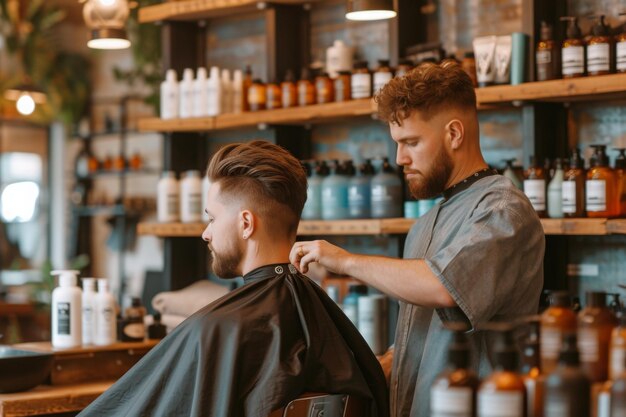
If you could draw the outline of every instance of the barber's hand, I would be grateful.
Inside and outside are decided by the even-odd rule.
[[[292,248],[289,257],[292,264],[297,267],[301,273],[306,274],[309,268],[308,265],[313,262],[317,262],[328,270],[341,275],[347,275],[345,264],[347,259],[350,255],[348,252],[323,240],[310,241],[296,242]]]
[[[392,368],[394,351],[394,347],[390,347],[386,353],[378,358],[380,364],[382,368],[388,385],[389,385]]]

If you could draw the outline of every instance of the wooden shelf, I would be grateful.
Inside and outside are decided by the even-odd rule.
[[[395,234],[407,234],[415,219],[395,218],[393,219],[374,219],[325,221],[321,220],[301,221],[298,230],[299,236],[350,235],[372,235]],[[607,220],[606,218],[590,219],[540,219],[546,235],[593,235],[626,234],[626,219],[613,219]],[[183,224],[179,223],[139,223],[137,230],[139,235],[148,235],[160,237],[200,237],[205,227],[202,223]]]
[[[142,7],[139,11],[139,23],[159,22],[167,20],[172,21],[194,21],[217,17],[230,16],[236,14],[248,13],[263,9],[266,3],[256,0],[186,0],[182,1],[169,1],[150,6]],[[271,0],[275,4],[303,4],[313,2],[317,0]]]

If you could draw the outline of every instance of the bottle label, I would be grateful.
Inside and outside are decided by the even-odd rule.
[[[560,352],[562,340],[562,335],[561,331],[554,329],[546,328],[542,328],[540,335],[540,345],[541,357],[548,359],[554,359],[558,358]]]
[[[202,203],[202,199],[200,194],[196,193],[193,193],[189,194],[189,207],[190,213],[196,214],[200,214],[202,211],[201,205]]]
[[[378,72],[374,73],[373,81],[374,85],[374,92],[377,92],[385,86],[392,78],[392,73],[390,72]]]
[[[589,212],[597,212],[606,211],[606,180],[587,180],[586,185],[586,210]]]
[[[562,208],[564,213],[576,213],[576,181],[564,181],[562,185]]]
[[[351,76],[351,94],[353,99],[366,98],[371,97],[371,75],[368,73],[358,73]]]
[[[597,362],[599,359],[600,346],[599,337],[598,331],[591,329],[578,329],[578,346],[580,353],[580,361],[583,363],[590,363]]]
[[[170,216],[174,215],[174,216],[178,213],[179,207],[179,203],[178,194],[174,193],[167,195],[167,215]]]
[[[551,51],[549,50],[538,50],[536,53],[536,63],[539,65],[546,64],[550,64],[552,60],[551,57]]]
[[[129,338],[142,340],[145,336],[145,328],[143,322],[137,322],[133,323],[129,323],[123,327],[123,331],[124,335]]]
[[[528,180],[524,180],[524,192],[530,201],[533,207],[537,211],[544,211],[546,207],[545,201],[546,199],[545,180],[541,179],[532,179]]]
[[[57,305],[57,333],[60,335],[70,335],[71,331],[71,326],[70,328],[71,320],[70,315],[71,307],[71,303],[67,302],[58,302]]]
[[[598,44],[588,45],[587,50],[587,68],[589,73],[590,72],[609,71],[609,53],[610,49],[609,44],[602,43]]]
[[[626,71],[626,41],[623,41],[616,44],[616,69],[619,71]]]
[[[611,396],[609,392],[601,392],[598,397],[598,408],[597,417],[611,417]],[[615,414],[618,415],[624,415],[622,414]]]
[[[290,87],[287,85],[282,88],[281,101],[282,99],[282,106],[286,108],[295,106],[297,104],[292,100],[292,96],[290,93]]]
[[[626,370],[625,362],[626,362],[626,347],[612,347],[610,354],[610,367],[611,379],[617,378],[620,374]]]
[[[551,417],[567,417],[571,416],[570,412],[570,408],[568,398],[560,395],[555,394],[548,397],[545,404],[545,415]]]
[[[562,71],[563,75],[571,75],[580,74],[584,73],[584,47],[580,46],[570,46],[562,49]]]
[[[471,388],[467,387],[451,387],[445,388],[437,387],[433,387],[431,391],[431,417],[471,417],[473,408],[473,397]]]
[[[501,392],[481,393],[479,391],[478,400],[478,417],[524,417],[524,398],[523,393],[519,392],[505,391],[499,391]]]

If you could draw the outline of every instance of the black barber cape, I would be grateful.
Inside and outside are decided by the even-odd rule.
[[[319,286],[296,270],[291,264],[262,266],[244,276],[245,285],[210,304],[191,316],[175,329],[108,390],[95,400],[80,416],[150,416],[267,417],[271,411],[282,407],[305,392],[318,392],[356,395],[365,398],[371,405],[371,417],[388,417],[388,392],[386,382],[378,361],[356,328]]]

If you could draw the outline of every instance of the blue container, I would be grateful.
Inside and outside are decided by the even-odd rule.
[[[402,217],[403,211],[403,201],[402,197],[403,193],[402,182],[396,171],[391,166],[388,161],[388,158],[384,158],[381,171],[372,178],[371,185],[371,206],[372,218],[387,218]]]
[[[305,220],[317,220],[322,218],[322,199],[321,195],[322,191],[322,183],[324,179],[329,173],[329,169],[325,161],[320,162],[322,163],[315,163],[315,169],[311,169],[311,174],[308,178],[307,196],[307,200],[304,206],[301,218]]]
[[[371,179],[375,172],[370,160],[368,158],[365,163],[359,168],[359,175],[351,178],[348,191],[349,218],[354,219],[363,219],[370,218],[371,214],[370,192],[371,186]]]
[[[418,203],[418,213],[419,217],[423,216],[424,215],[429,211],[431,210],[434,205],[435,201],[436,200],[430,199],[426,200],[419,200]]]
[[[416,218],[420,217],[419,212],[419,202],[417,201],[405,201],[404,204],[404,217],[407,218]]]
[[[346,175],[343,167],[335,160],[335,165],[332,173],[322,181],[321,191],[322,209],[322,220],[340,220],[348,218],[348,189],[350,180]]]
[[[368,287],[364,285],[358,284],[353,284],[349,286],[348,295],[344,298],[342,306],[343,311],[346,316],[352,321],[354,325],[358,327],[358,301],[359,297],[367,295]]]

